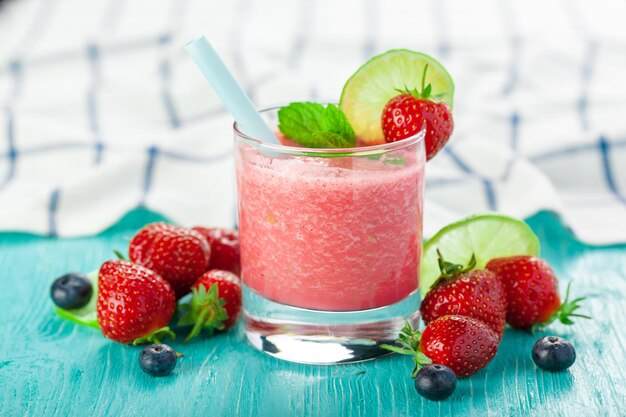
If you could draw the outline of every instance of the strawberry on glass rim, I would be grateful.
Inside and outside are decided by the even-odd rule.
[[[339,107],[343,111],[353,130],[360,146],[376,145],[401,139],[395,135],[386,140],[385,127],[386,120],[382,118],[385,108],[399,93],[398,89],[405,89],[399,92],[407,98],[408,111],[418,111],[413,109],[416,100],[426,100],[432,103],[423,103],[429,113],[438,117],[432,118],[432,125],[439,125],[444,119],[443,108],[440,104],[446,103],[448,114],[453,107],[454,81],[444,66],[434,58],[424,53],[405,49],[392,49],[371,59],[364,64],[352,75],[343,88]],[[417,114],[405,114],[404,121],[399,128],[400,134],[404,134],[404,127],[407,127],[407,138],[411,135],[407,119],[410,115],[412,124]],[[452,131],[452,121],[449,126],[436,133],[442,137]],[[401,103],[394,102],[404,114]],[[420,120],[426,118],[426,112],[423,117],[420,112]],[[422,129],[421,123],[414,134]]]
[[[393,142],[411,137],[423,129],[425,130],[425,143],[427,160],[432,159],[447,143],[452,133],[454,126],[451,110],[447,103],[433,101],[431,97],[432,86],[425,83],[428,64],[425,64],[423,72],[420,91],[416,88],[412,89],[397,90],[400,94],[390,100],[383,109],[381,122],[383,132],[386,142]]]

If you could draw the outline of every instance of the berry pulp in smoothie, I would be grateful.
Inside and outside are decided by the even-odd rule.
[[[422,236],[422,205],[424,158],[422,144],[417,143],[382,157],[346,157],[334,158],[265,154],[251,144],[239,143],[236,151],[241,257],[243,281],[249,288],[266,298],[279,303],[308,309],[332,311],[356,311],[386,306],[401,301],[418,288],[418,275]]]

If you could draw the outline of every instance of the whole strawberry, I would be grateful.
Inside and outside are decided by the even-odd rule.
[[[447,366],[460,378],[466,377],[475,373],[486,366],[496,354],[500,340],[498,334],[481,321],[468,317],[453,315],[448,315],[439,318],[429,324],[424,331],[421,338],[420,347],[422,352],[435,363]]]
[[[169,283],[156,273],[144,267],[120,260],[112,260],[104,263],[100,269],[98,278],[97,319],[104,336],[119,343],[138,343],[150,341],[158,341],[158,337],[163,334],[174,335],[167,326],[174,313],[176,305],[175,295]]]
[[[460,378],[466,377],[475,373],[486,366],[495,356],[500,341],[498,334],[481,321],[469,317],[454,315],[445,315],[431,322],[422,333],[418,330],[411,327],[409,323],[405,325],[400,334],[397,345],[380,345],[384,348],[397,353],[413,356],[415,364],[411,377],[415,377],[421,367],[431,363],[444,365],[453,370],[456,376]]]
[[[393,142],[410,137],[425,129],[425,144],[427,160],[433,158],[447,143],[454,129],[454,123],[450,108],[446,103],[433,101],[430,97],[431,85],[425,86],[425,77],[428,66],[426,64],[423,71],[421,92],[416,89],[412,90],[398,90],[401,94],[391,99],[383,109],[381,122],[383,132],[386,142]]]
[[[573,324],[572,317],[590,318],[589,317],[575,313],[584,297],[579,298],[569,301],[569,286],[568,286],[565,300],[562,304],[558,290],[558,281],[553,271],[545,260],[530,256],[515,256],[493,259],[487,264],[487,268],[500,277],[505,289],[507,300],[507,322],[513,327],[520,329],[529,329],[534,330],[548,325],[557,319],[562,323],[568,325]]]
[[[180,307],[187,313],[179,320],[178,326],[195,326],[185,340],[187,342],[199,334],[203,329],[211,333],[215,330],[226,330],[234,325],[239,316],[241,305],[241,283],[238,277],[232,272],[220,270],[211,270],[202,275],[192,287],[192,298],[189,304]]]
[[[453,264],[445,261],[438,251],[441,276],[433,285],[422,302],[420,310],[422,318],[426,325],[438,318],[447,315],[460,315],[474,318],[483,322],[496,332],[501,339],[503,333],[506,316],[506,294],[499,278],[492,272],[488,270],[472,270],[475,266],[476,261],[473,255],[466,269],[461,265]]]
[[[229,271],[239,275],[240,273],[240,252],[238,232],[234,230],[218,228],[193,227],[193,229],[201,234],[205,237],[211,248],[211,255],[208,270],[217,269]]]
[[[164,223],[153,223],[142,228],[131,240],[129,246],[129,256],[131,261],[155,271],[171,284],[178,299],[189,292],[191,287],[198,277],[207,270],[211,253],[209,244],[203,236],[196,231]]]

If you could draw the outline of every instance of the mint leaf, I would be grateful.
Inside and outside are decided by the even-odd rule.
[[[292,103],[285,107],[281,108],[278,112],[279,123],[278,128],[284,135],[306,147],[315,147],[316,141],[312,133],[322,131],[321,119],[324,112],[324,107],[320,104],[308,102],[302,102],[300,103]]]
[[[317,148],[345,148],[354,146],[354,142],[351,142],[338,133],[327,131],[314,133],[313,136],[316,142]]]
[[[322,119],[322,127],[327,131],[340,135],[343,139],[349,143],[349,146],[354,146],[355,140],[355,133],[343,111],[333,104],[328,104],[325,110]]]
[[[278,111],[279,122],[278,127],[281,132],[290,139],[306,147],[313,148],[338,148],[355,147],[355,136],[354,131],[342,110],[330,103],[325,107],[319,103],[307,102],[293,102]]]

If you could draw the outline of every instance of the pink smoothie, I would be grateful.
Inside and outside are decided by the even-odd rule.
[[[392,164],[366,158],[312,158],[284,156],[271,157],[262,155],[251,145],[239,145],[236,152],[242,272],[244,283],[254,291],[273,301],[293,306],[319,310],[342,311],[369,309],[393,304],[405,298],[418,288],[418,271],[421,243],[423,163],[414,146],[403,151],[404,164]]]

